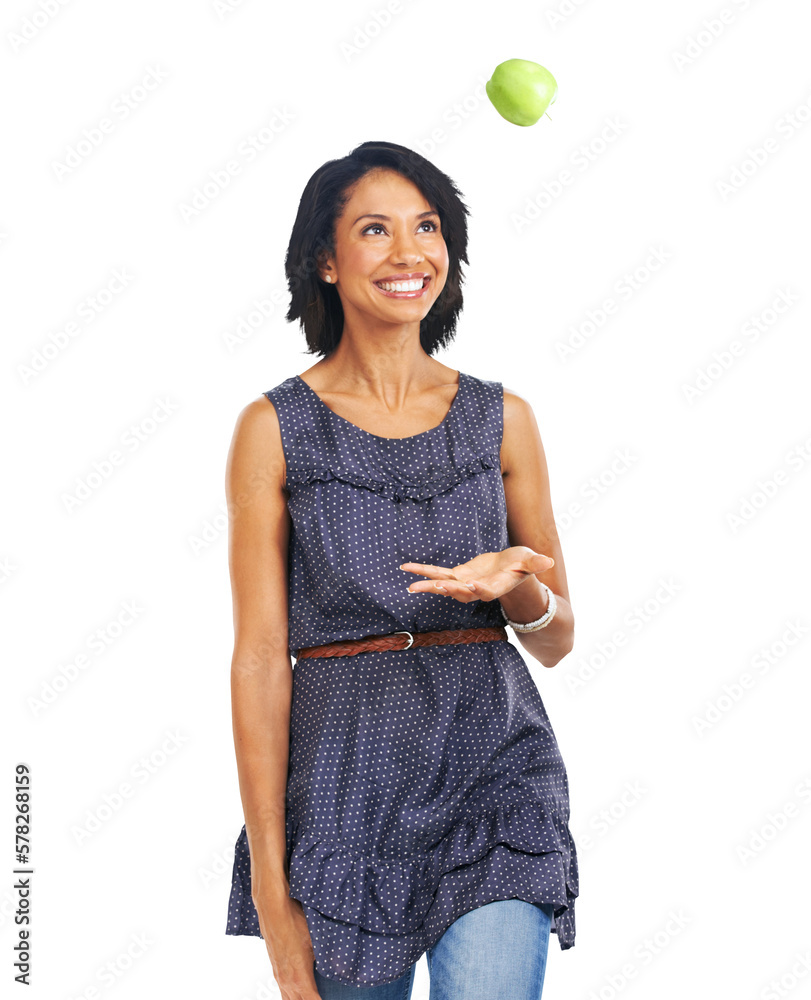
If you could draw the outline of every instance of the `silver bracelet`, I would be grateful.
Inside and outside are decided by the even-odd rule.
[[[541,629],[545,627],[550,623],[554,616],[557,608],[557,602],[554,594],[547,585],[540,581],[538,581],[542,587],[546,590],[548,598],[548,606],[545,614],[535,621],[524,624],[513,622],[507,616],[502,605],[501,609],[504,620],[510,626],[517,632],[533,632]]]

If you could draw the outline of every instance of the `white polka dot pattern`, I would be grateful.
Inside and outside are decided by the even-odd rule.
[[[519,651],[508,640],[297,660],[294,667],[286,825],[291,897],[302,902],[320,974],[354,986],[382,985],[401,977],[459,916],[490,901],[514,898],[555,907],[552,928],[563,950],[573,947],[579,863],[570,830],[568,777],[541,696]],[[397,568],[406,561],[454,566],[486,551],[500,551],[509,546],[499,454],[503,429],[503,385],[460,373],[458,393],[441,425],[401,440],[372,435],[334,413],[298,375],[266,392],[278,415],[287,467],[288,504],[292,522],[288,563],[290,649],[376,634],[503,625],[499,601],[462,603],[438,594],[406,592],[407,585],[421,577]],[[250,858],[244,824],[236,843],[226,934],[261,936],[251,895]]]

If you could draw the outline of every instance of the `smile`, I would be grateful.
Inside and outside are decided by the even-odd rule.
[[[430,281],[430,276],[426,276],[422,279],[407,281],[379,282],[372,282],[384,295],[395,298],[412,299],[419,298],[424,292]]]

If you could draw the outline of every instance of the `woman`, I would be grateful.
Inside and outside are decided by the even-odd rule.
[[[574,945],[578,863],[570,831],[568,777],[541,697],[505,623],[532,657],[551,668],[573,648],[573,622],[562,556],[552,514],[543,448],[531,407],[500,384],[450,369],[431,357],[455,332],[467,243],[466,209],[453,182],[423,157],[400,145],[370,141],[316,171],[303,192],[285,261],[292,298],[287,320],[300,320],[310,349],[323,359],[248,404],[239,416],[229,456],[227,480],[235,638],[231,677],[235,746],[245,823],[237,840],[226,934],[262,934],[284,1000],[366,996],[379,1000],[410,997],[416,962],[426,952],[433,1000],[536,1000],[541,996],[550,931],[564,950]]]

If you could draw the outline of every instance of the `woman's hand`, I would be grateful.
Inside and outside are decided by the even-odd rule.
[[[274,893],[270,900],[254,899],[262,935],[265,941],[274,977],[278,985],[282,1000],[321,1000],[315,981],[314,970],[314,956],[310,934],[301,902],[290,897]]]
[[[411,562],[400,564],[402,570],[431,578],[413,583],[407,588],[410,593],[426,592],[438,593],[453,597],[464,603],[476,600],[490,601],[499,598],[519,585],[530,576],[550,569],[555,564],[552,558],[536,552],[526,546],[512,546],[500,552],[483,553],[466,562],[451,568]]]

